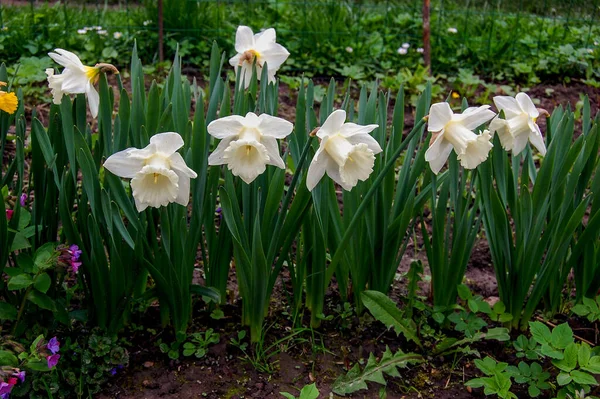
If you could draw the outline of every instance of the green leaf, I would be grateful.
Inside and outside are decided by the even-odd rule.
[[[393,327],[397,335],[403,334],[408,340],[413,340],[417,345],[421,346],[416,330],[411,328],[407,321],[403,316],[401,312],[393,301],[386,295],[380,292],[367,290],[361,296],[363,303],[369,310],[375,318],[384,324],[388,329]]]
[[[577,367],[578,355],[578,351],[576,343],[570,343],[565,349],[563,354],[563,358],[560,360],[553,360],[552,364],[553,363],[556,367],[565,372],[570,372]]]
[[[34,282],[34,288],[45,294],[48,290],[50,288],[51,282],[50,276],[46,273],[43,273],[35,277]]]
[[[588,365],[591,357],[591,349],[589,345],[584,342],[579,345],[578,356],[578,362],[580,367],[584,367]]]
[[[394,355],[388,347],[378,364],[373,354],[371,354],[364,370],[362,372],[358,363],[345,375],[340,376],[334,383],[332,387],[332,391],[340,395],[350,394],[359,390],[368,388],[366,382],[369,381],[385,384],[383,373],[387,374],[394,377],[399,377],[397,367],[405,368],[412,363],[418,363],[424,361],[421,356],[413,353],[405,354],[400,350]]]
[[[34,361],[29,361],[23,366],[27,369],[35,371],[49,371],[49,369],[46,361],[40,361],[36,360]]]
[[[457,291],[460,298],[465,301],[472,299],[473,296],[469,288],[465,284],[461,284],[457,286]]]
[[[570,374],[574,382],[584,385],[598,385],[598,384],[595,378],[591,375],[585,372],[579,370],[575,370],[570,373]]]
[[[543,344],[542,346],[541,344],[540,352],[545,356],[549,357],[553,359],[563,359],[564,356],[562,351],[555,349],[551,346],[547,344]]]
[[[10,278],[10,279],[8,283],[8,289],[11,290],[18,290],[26,288],[33,284],[33,281],[30,275],[26,274],[21,274]]]
[[[17,367],[19,363],[17,358],[13,353],[8,351],[0,350],[0,366],[8,366]]]
[[[551,342],[554,347],[560,349],[565,349],[569,344],[573,343],[573,333],[571,329],[567,323],[564,323],[559,325],[553,329],[551,334],[552,338]]]
[[[543,344],[550,344],[552,341],[552,334],[549,328],[544,324],[538,321],[529,323],[530,329],[532,336],[538,343]]]
[[[289,393],[285,392],[279,392],[279,394],[283,396],[287,399],[295,399],[297,398],[293,395]]]
[[[319,392],[317,388],[315,383],[312,384],[304,386],[300,392],[299,399],[317,399],[319,396]]]
[[[586,365],[581,365],[581,368],[586,371],[596,374],[600,374],[600,356],[594,356],[592,357],[591,357]]]
[[[540,389],[537,386],[533,385],[529,385],[528,388],[528,392],[530,397],[534,397],[534,398],[540,395],[541,393]]]
[[[10,304],[6,302],[0,302],[0,320],[16,320],[17,316],[17,310],[15,306]]]
[[[54,312],[56,311],[56,306],[54,302],[50,297],[45,294],[41,292],[36,290],[32,290],[28,296],[28,300],[40,307],[40,308]]]
[[[590,313],[590,309],[586,306],[582,304],[578,304],[572,308],[572,311],[579,316],[581,316],[583,317],[589,314]]]
[[[55,245],[52,243],[47,243],[42,246],[36,250],[33,258],[34,266],[34,272],[38,273],[37,272],[41,270],[44,270],[52,266],[53,262],[52,261],[52,257],[54,253],[55,249]]]
[[[485,338],[489,340],[493,339],[502,342],[509,341],[510,337],[509,332],[507,328],[499,327],[497,328],[491,328],[487,330]]]
[[[561,372],[557,377],[557,383],[561,386],[563,386],[569,384],[572,380],[572,379],[571,375],[567,373]]]

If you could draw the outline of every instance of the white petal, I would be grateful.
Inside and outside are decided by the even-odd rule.
[[[86,74],[79,70],[65,69],[61,75],[63,78],[62,91],[67,93],[76,94],[86,93],[86,91],[90,82]]]
[[[98,92],[95,89],[93,85],[89,82],[88,81],[88,86],[86,91],[86,95],[88,102],[91,114],[93,118],[96,118],[98,114],[99,106],[99,101],[100,101]]]
[[[47,53],[54,61],[63,66],[67,68],[82,68],[84,66],[78,56],[73,53],[63,49],[58,48],[53,52]]]
[[[279,152],[279,147],[277,142],[275,138],[271,137],[263,137],[262,143],[265,147],[267,149],[267,153],[269,157],[269,161],[267,163],[274,166],[278,167],[285,170],[285,164]]]
[[[293,128],[293,124],[281,118],[276,117],[266,114],[261,114],[258,118],[258,122],[257,127],[260,132],[263,136],[267,136],[280,139],[284,138],[292,132]]]
[[[176,172],[179,178],[178,185],[178,189],[177,196],[174,202],[184,206],[188,205],[190,197],[190,177],[177,171]]]
[[[138,156],[139,150],[135,148],[128,148],[111,155],[104,163],[104,168],[116,175],[125,178],[133,178],[145,166],[145,158]]]
[[[495,96],[493,99],[494,102],[498,111],[504,111],[505,117],[507,119],[515,117],[523,112],[520,107],[515,98],[508,96]]]
[[[512,152],[515,156],[516,155],[520,154],[525,148],[526,147],[528,142],[529,136],[528,134],[522,134],[514,137],[513,143],[512,146]]]
[[[234,137],[240,134],[241,130],[245,127],[245,118],[241,116],[236,115],[229,116],[217,119],[210,122],[207,128],[208,133],[212,136],[218,139],[222,139],[230,137]]]
[[[344,190],[349,191],[353,188],[343,180],[340,174],[340,168],[339,166],[332,157],[328,156],[329,157],[325,157],[326,162],[325,167],[326,172],[329,177],[335,182],[341,186]]]
[[[458,159],[463,167],[467,169],[473,169],[488,158],[490,151],[494,145],[490,142],[491,136],[488,130],[485,130],[474,140],[469,141],[465,150],[462,154],[458,154]]]
[[[62,89],[62,85],[64,78],[62,75],[55,75],[53,68],[47,68],[45,71],[51,92],[53,96],[53,100],[54,104],[61,104],[63,93]]]
[[[527,113],[530,117],[535,118],[539,117],[539,112],[533,103],[530,97],[525,93],[518,93],[515,98],[522,110]]]
[[[508,122],[506,120],[495,117],[490,124],[489,129],[492,134],[497,133],[498,135],[503,149],[507,151],[511,151],[513,147],[514,143],[514,139],[510,131]]]
[[[462,114],[453,116],[453,121],[459,122],[469,130],[473,130],[482,125],[490,120],[496,115],[493,111],[489,110],[490,106],[488,105],[484,105],[477,108],[467,111]]]
[[[208,158],[208,164],[213,166],[218,165],[226,164],[228,162],[224,159],[225,151],[229,146],[230,144],[237,137],[233,136],[235,137],[230,137],[226,138],[219,142],[215,150],[210,155]]]
[[[150,138],[150,143],[155,145],[157,152],[161,154],[167,158],[173,154],[185,144],[182,138],[178,133],[174,132],[166,132],[164,133],[160,133],[155,135]]]
[[[364,125],[364,126],[349,122],[350,123],[344,123],[341,128],[339,132],[341,135],[348,138],[354,135],[365,134],[372,132],[372,131],[380,126],[376,124]]]
[[[269,160],[269,156],[266,147],[262,144],[256,141],[237,140],[231,142],[225,152],[223,157],[232,173],[236,176],[238,176],[245,182],[249,184],[266,170],[266,165]]]
[[[173,171],[165,168],[157,167],[150,165],[146,165],[135,176],[131,181],[132,195],[142,204],[147,204],[148,206],[155,207],[165,206],[174,201],[177,197],[179,188],[178,189],[179,178],[177,174]]]
[[[433,144],[430,145],[425,154],[425,159],[430,165],[432,172],[437,175],[443,166],[446,162],[453,147],[452,147],[451,143],[445,140],[443,134],[439,134]]]
[[[276,32],[274,28],[270,28],[265,30],[254,35],[254,41],[257,49],[261,49],[262,47],[270,44],[275,42],[276,40]]]
[[[136,206],[137,211],[140,212],[141,212],[148,208],[149,205],[145,203],[140,202],[136,197],[134,197],[134,201]]]
[[[250,27],[244,26],[238,26],[236,33],[235,50],[239,53],[243,53],[248,50],[253,48],[255,44],[254,39],[254,35]]]
[[[322,139],[326,136],[334,135],[338,133],[342,127],[346,119],[346,112],[343,110],[336,110],[331,113],[318,131],[317,136]]]
[[[169,158],[171,168],[176,171],[179,176],[185,176],[189,179],[190,178],[196,178],[197,176],[195,171],[188,167],[180,153],[174,152]]]
[[[311,191],[313,190],[325,174],[329,156],[324,150],[323,152],[323,147],[320,147],[315,154],[312,160],[308,169],[306,182],[308,190]]]
[[[447,123],[452,120],[453,113],[449,103],[443,102],[434,104],[430,107],[428,123],[428,131],[433,132],[437,132],[443,130]]]
[[[239,65],[240,59],[241,59],[243,54],[239,53],[237,54],[231,58],[230,57],[229,63],[231,66],[235,68],[235,72],[237,73],[237,68]]]
[[[270,43],[263,51],[259,50],[260,56],[261,66],[266,62],[270,71],[277,71],[290,55],[286,48],[279,44],[275,43]]]
[[[546,155],[546,148],[543,137],[540,130],[538,126],[536,124],[536,132],[531,132],[529,135],[529,140],[533,146],[537,149],[542,156]]]
[[[344,165],[340,169],[340,175],[344,183],[351,188],[355,186],[360,181],[365,181],[373,171],[374,161],[375,163],[375,157],[373,153],[366,144],[362,143],[361,144],[355,145],[349,155]]]
[[[248,88],[251,82],[253,74],[253,65],[247,61],[244,61],[242,67],[241,73],[241,77],[240,77],[242,80],[244,85],[244,89]],[[258,69],[259,69],[258,64],[257,67],[257,76],[259,79],[261,75]],[[241,81],[240,84],[242,83]]]
[[[382,149],[376,139],[368,134],[357,134],[346,138],[349,142],[354,145],[362,143],[367,144],[368,148],[375,154],[382,152]]]

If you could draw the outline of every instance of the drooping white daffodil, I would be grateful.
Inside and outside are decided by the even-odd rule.
[[[239,26],[236,33],[235,49],[238,53],[229,60],[230,65],[237,69],[240,65],[242,69],[241,79],[245,81],[245,88],[248,88],[252,77],[253,65],[256,61],[257,78],[260,80],[263,66],[266,62],[268,66],[268,78],[269,82],[275,82],[275,74],[288,57],[289,53],[286,48],[276,42],[276,34],[275,29],[270,28],[256,34],[247,26]]]
[[[176,132],[167,132],[154,135],[150,139],[150,144],[143,149],[129,148],[111,155],[104,163],[104,167],[115,175],[126,178],[131,178],[131,187],[137,210],[141,212],[148,207],[156,207],[165,206],[172,202],[187,206],[190,194],[190,179],[198,177],[196,173],[187,166],[182,156],[176,151],[184,145],[182,137]]]
[[[293,124],[283,119],[266,114],[257,115],[249,111],[245,117],[234,115],[225,117],[212,121],[207,128],[208,133],[214,137],[221,140],[214,152],[208,158],[209,165],[220,165],[227,164],[233,175],[238,176],[245,182],[249,184],[266,170],[267,164],[284,169],[285,164],[280,154],[277,139],[283,139],[293,131]]]
[[[528,95],[524,93],[518,93],[515,98],[508,96],[497,96],[493,99],[495,104],[499,111],[504,111],[505,119],[495,118],[490,124],[490,131],[493,133],[498,133],[502,147],[507,151],[511,151],[516,155],[523,151],[529,140],[533,146],[535,146],[542,155],[546,155],[546,149],[540,129],[536,122],[541,112],[548,117],[548,111],[541,109],[537,109]]]
[[[454,114],[448,103],[444,102],[431,105],[428,122],[428,131],[432,132],[431,143],[425,154],[425,158],[434,174],[438,173],[448,158],[453,147],[462,166],[467,169],[473,169],[486,160],[492,147],[490,131],[484,130],[481,134],[477,134],[472,131],[493,118],[496,114],[489,109],[489,104],[476,108],[469,108],[461,114]]]
[[[321,139],[320,146],[310,164],[307,175],[307,186],[310,191],[317,185],[325,173],[345,190],[349,191],[360,181],[366,180],[372,172],[375,160],[375,154],[382,152],[380,144],[368,134],[379,126],[375,124],[363,126],[352,123],[345,123],[347,113],[343,110],[334,110],[318,130],[317,137]]]
[[[92,117],[96,117],[98,113],[99,103],[99,95],[93,85],[98,81],[100,72],[109,72],[118,73],[118,71],[113,65],[101,63],[97,64],[93,67],[83,65],[80,59],[74,53],[61,49],[55,49],[55,52],[50,52],[49,55],[53,60],[65,68],[60,75],[56,75],[53,68],[48,68],[45,70],[50,89],[52,90],[53,100],[54,104],[60,104],[62,99],[63,94],[85,94],[91,111]]]

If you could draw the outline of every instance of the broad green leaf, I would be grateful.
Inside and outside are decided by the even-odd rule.
[[[50,297],[45,294],[41,292],[36,290],[32,290],[28,295],[27,299],[41,308],[47,310],[54,312],[56,311],[56,306],[54,302]]]
[[[575,382],[579,384],[586,385],[598,385],[598,384],[595,378],[591,375],[582,371],[578,370],[575,370],[570,373],[573,380]]]
[[[19,363],[17,357],[11,352],[3,350],[0,350],[0,366],[8,366],[17,367]]]
[[[312,384],[304,386],[300,392],[299,398],[297,399],[317,399],[319,396],[319,391],[317,388],[315,383]]]
[[[21,274],[11,278],[8,282],[8,289],[11,290],[18,290],[29,287],[33,282],[33,281],[30,275],[26,274]]]
[[[559,360],[553,360],[553,364],[558,368],[563,371],[569,373],[577,367],[578,355],[578,349],[576,343],[570,343],[565,349],[563,354],[563,358]]]
[[[533,338],[540,344],[551,344],[552,340],[552,334],[549,328],[544,324],[538,321],[529,323],[531,333]]]
[[[51,282],[50,276],[46,273],[43,273],[35,277],[34,282],[34,287],[41,292],[45,294],[48,290],[50,288]]]
[[[554,347],[560,349],[564,349],[573,342],[573,333],[571,329],[567,323],[564,323],[559,325],[552,330],[552,340],[551,342]]]
[[[17,311],[16,307],[6,302],[0,302],[0,320],[16,320],[17,316]]]
[[[377,291],[364,291],[361,296],[363,303],[377,320],[381,321],[388,329],[393,327],[397,335],[403,334],[408,340],[412,340],[420,346],[421,346],[416,330],[412,328],[407,320],[403,317],[402,313],[397,307],[395,303],[386,295]]]

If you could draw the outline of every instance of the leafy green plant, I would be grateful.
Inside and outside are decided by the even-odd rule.
[[[286,392],[279,392],[282,396],[288,399],[317,399],[319,396],[319,391],[317,388],[315,383],[308,385],[306,385],[301,389],[298,397]]]
[[[487,357],[482,360],[479,359],[475,360],[475,364],[486,376],[470,380],[465,384],[469,387],[474,388],[479,388],[483,387],[485,395],[497,395],[497,397],[504,399],[517,399],[516,395],[510,391],[512,385],[511,378],[512,374],[507,371],[508,364],[504,362],[497,362],[489,357]]]
[[[578,304],[573,307],[572,311],[579,316],[587,318],[590,322],[597,322],[600,318],[600,295],[594,299],[586,298],[584,297],[581,304]]]
[[[213,332],[213,329],[209,328],[205,332],[195,333],[192,334],[191,339],[183,344],[183,356],[191,356],[193,355],[197,358],[201,358],[205,356],[207,352],[207,348],[212,344],[215,344],[219,342],[220,337],[218,333]]]

